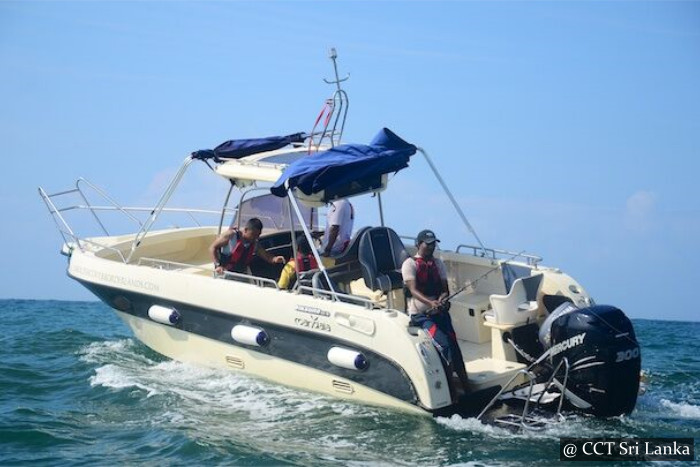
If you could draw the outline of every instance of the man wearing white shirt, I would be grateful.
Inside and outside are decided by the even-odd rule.
[[[339,199],[329,203],[326,215],[326,227],[323,239],[322,248],[322,255],[333,257],[340,255],[345,249],[350,241],[354,220],[354,212],[351,203],[345,199]]]

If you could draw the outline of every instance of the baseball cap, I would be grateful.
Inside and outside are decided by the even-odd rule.
[[[418,245],[420,242],[424,242],[430,244],[436,242],[440,242],[440,240],[436,238],[436,237],[433,231],[429,230],[426,229],[419,232],[416,238],[416,241]]]

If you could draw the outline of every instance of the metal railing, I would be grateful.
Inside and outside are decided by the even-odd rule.
[[[147,257],[143,257],[138,259],[137,266],[147,266],[155,268],[160,269],[171,271],[181,270],[186,269],[198,269],[202,271],[206,271],[211,272],[208,268],[201,266],[154,258]]]
[[[299,286],[294,289],[297,293],[303,293],[305,292],[316,297],[319,297],[334,301],[339,301],[362,306],[369,310],[377,309],[377,304],[373,301],[367,298],[355,295],[346,294],[340,292],[323,289],[315,287],[305,286]]]
[[[483,248],[477,245],[460,244],[455,248],[454,252],[460,254],[468,254],[471,256],[483,258],[488,258],[493,260],[506,259],[509,261],[518,258],[523,258],[529,266],[536,266],[544,259],[537,255],[529,254],[522,252],[515,252],[507,250],[490,248]],[[415,237],[407,235],[400,235],[400,238],[404,240],[408,240],[412,246],[415,242]],[[472,251],[470,252],[462,252],[461,249],[467,249]],[[452,250],[438,250],[441,251],[449,252]]]
[[[221,278],[233,280],[240,282],[244,282],[251,283],[260,287],[266,287],[279,289],[276,281],[267,278],[240,273],[226,271],[220,275],[216,274],[213,270],[207,267],[153,258],[144,257],[139,259],[137,265],[142,266],[148,266],[169,271],[196,270],[210,274],[215,278]]]
[[[156,209],[147,207],[123,207],[111,197],[102,189],[83,178],[78,178],[75,184],[75,188],[58,192],[48,193],[40,186],[38,191],[48,210],[65,244],[72,248],[72,243],[82,251],[86,250],[84,244],[89,244],[115,252],[123,262],[127,263],[130,257],[125,257],[124,252],[109,245],[84,238],[84,237],[75,232],[63,214],[70,211],[88,211],[104,236],[112,236],[98,213],[111,212],[118,212],[122,214],[128,219],[136,224],[140,232],[144,232],[144,223],[136,217],[134,213],[153,213]],[[194,214],[220,215],[220,211],[188,208],[165,208],[161,207],[160,212],[184,214],[188,216],[197,227],[203,226]],[[97,205],[90,202],[86,193],[87,187],[108,203],[107,205]],[[69,195],[77,197],[81,202],[57,207],[57,199],[65,197]],[[132,247],[132,254],[136,242],[139,238],[135,237]]]
[[[147,257],[139,258],[137,265],[142,266],[146,266],[169,271],[195,270],[209,273],[215,278],[223,278],[251,284],[261,287],[273,288],[277,290],[281,290],[275,281],[271,279],[241,273],[225,272],[221,275],[217,275],[214,271],[207,267]],[[299,286],[292,290],[296,294],[306,293],[315,297],[320,297],[334,301],[340,301],[351,304],[361,306],[369,310],[378,310],[390,312],[399,312],[390,308],[378,307],[376,302],[364,297],[326,290],[314,287],[304,286]]]
[[[487,257],[496,260],[506,256],[510,260],[521,258],[525,259],[528,265],[536,266],[543,258],[539,256],[520,252],[515,252],[506,250],[489,248],[485,248],[481,246],[463,244],[459,244],[455,250],[456,253],[460,253],[461,248],[472,250],[471,255],[478,257]]]
[[[80,242],[98,247],[98,248],[108,250],[113,252],[121,259],[123,263],[126,263],[126,258],[121,250],[117,248],[87,239],[80,239]],[[83,249],[80,250],[84,251]]]

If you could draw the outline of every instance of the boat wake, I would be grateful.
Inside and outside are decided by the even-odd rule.
[[[93,389],[95,402],[111,408],[100,413],[100,424],[121,424],[147,432],[162,433],[174,442],[186,439],[189,444],[217,456],[231,451],[256,453],[258,461],[265,455],[268,464],[280,463],[306,465],[421,465],[441,463],[450,464],[455,451],[462,460],[492,458],[492,452],[513,449],[514,459],[524,448],[543,458],[551,455],[550,448],[558,444],[560,437],[624,437],[654,432],[663,413],[692,424],[700,417],[700,406],[674,398],[669,392],[652,398],[649,393],[640,397],[640,405],[632,415],[601,419],[584,415],[569,415],[563,420],[545,424],[544,429],[536,431],[504,427],[457,415],[432,419],[353,403],[285,387],[225,370],[212,369],[165,359],[135,340],[121,339],[89,343],[79,350],[80,359],[94,369],[87,382]],[[436,452],[426,448],[428,440],[438,440],[445,445]]]
[[[282,458],[303,464],[358,460],[364,442],[377,443],[382,429],[392,432],[388,439],[396,438],[391,420],[403,418],[400,414],[288,388],[228,371],[202,367],[163,359],[132,339],[91,343],[81,350],[81,360],[96,366],[89,382],[91,386],[104,389],[129,400],[131,409],[142,413],[142,422],[160,430],[184,432],[198,444],[226,451],[232,442],[243,449],[269,453],[276,459]],[[116,414],[112,422],[122,422],[124,413]],[[376,454],[367,453],[368,458],[377,459]]]
[[[661,406],[667,409],[672,412],[676,416],[681,418],[692,419],[700,419],[700,406],[694,405],[687,403],[677,403],[670,401],[666,399],[661,399],[660,402]]]
[[[145,398],[157,396],[179,399],[179,403],[189,403],[205,412],[221,410],[247,412],[253,419],[274,420],[286,417],[295,418],[319,407],[338,408],[341,414],[351,414],[357,407],[351,404],[336,404],[336,400],[275,385],[237,373],[193,365],[165,359],[156,354],[148,355],[151,351],[131,339],[93,343],[83,348],[82,357],[84,361],[100,365],[95,368],[95,373],[90,379],[90,385],[114,389],[130,388],[142,391]]]

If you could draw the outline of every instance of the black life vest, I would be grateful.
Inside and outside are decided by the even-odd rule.
[[[416,265],[416,273],[415,286],[421,293],[427,297],[438,297],[442,291],[442,279],[437,265],[434,259],[426,260],[421,257],[414,258]]]
[[[225,269],[232,272],[244,272],[251,263],[256,250],[257,242],[245,242],[242,238],[240,231],[236,230],[234,235],[230,238],[228,244],[221,248],[220,257],[220,262]]]

